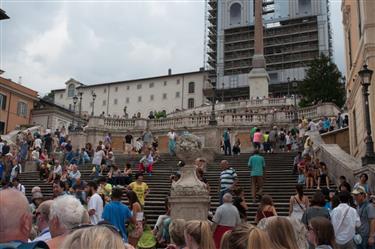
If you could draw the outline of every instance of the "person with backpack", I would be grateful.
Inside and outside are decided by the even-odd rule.
[[[338,193],[340,203],[337,207],[332,210],[331,215],[331,219],[333,227],[335,232],[336,242],[339,249],[354,249],[355,247],[353,240],[356,230],[361,224],[360,218],[358,214],[355,209],[349,206],[349,201],[350,195],[348,191],[344,191]]]
[[[20,192],[16,190],[12,189],[7,189],[0,191],[0,205],[1,209],[0,216],[0,249],[49,249],[48,245],[42,241],[28,243],[32,229],[32,215],[30,211],[28,202],[26,196]]]

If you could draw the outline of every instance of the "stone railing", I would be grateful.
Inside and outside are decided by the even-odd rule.
[[[203,128],[209,126],[210,115],[193,115],[181,117],[178,116],[159,119],[120,119],[97,117],[91,118],[86,129],[101,129],[109,131],[113,130],[117,131],[136,130],[143,130],[148,127],[151,130],[167,130],[171,128],[177,129],[190,128]],[[236,113],[219,113],[216,118],[219,126],[224,127],[253,126],[259,126],[264,127],[276,125],[291,125],[295,118],[295,113],[293,110],[279,111],[275,111],[272,109],[265,109],[265,112],[259,113],[244,112]],[[326,103],[311,107],[300,109],[297,114],[299,118],[303,117],[314,119],[318,119],[323,116],[336,116],[339,110],[334,104]]]

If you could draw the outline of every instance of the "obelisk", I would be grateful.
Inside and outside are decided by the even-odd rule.
[[[263,33],[263,24],[262,13],[263,11],[262,0],[255,0],[254,9],[255,14],[254,27],[254,53],[252,63],[252,69],[248,75],[249,95],[250,99],[254,99],[268,97],[269,92],[268,89],[269,80],[269,76],[266,70],[266,65],[264,56]]]

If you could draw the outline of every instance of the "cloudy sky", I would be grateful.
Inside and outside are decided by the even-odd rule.
[[[53,89],[65,87],[64,83],[70,78],[74,78],[86,84],[90,84],[146,77],[166,74],[168,68],[172,68],[174,72],[184,72],[196,70],[203,65],[204,11],[204,0],[65,0],[0,0],[0,8],[5,10],[11,19],[0,22],[0,69],[6,71],[2,76],[18,82],[20,75],[22,84],[37,90],[41,96]],[[334,58],[340,69],[344,72],[344,46],[340,7],[342,0],[330,0],[333,36]]]

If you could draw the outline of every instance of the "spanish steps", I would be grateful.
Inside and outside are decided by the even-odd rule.
[[[264,187],[264,194],[272,195],[279,216],[288,216],[289,200],[290,196],[295,194],[296,176],[292,174],[293,160],[294,154],[290,153],[275,153],[273,154],[263,154],[266,161],[266,177]],[[165,213],[165,200],[170,191],[171,184],[170,180],[170,175],[178,170],[178,159],[165,154],[161,155],[162,160],[155,164],[152,176],[145,175],[144,180],[149,186],[150,192],[146,199],[145,208],[145,213],[149,224],[154,225],[158,216]],[[247,164],[250,154],[242,154],[237,156],[232,156],[216,155],[214,162],[209,164],[205,175],[209,183],[211,190],[211,210],[213,213],[219,204],[219,178],[221,169],[219,165],[221,160],[228,160],[230,166],[236,170],[239,178],[239,185],[244,189],[245,197],[249,207],[248,212],[248,220],[253,223],[258,204],[252,203],[251,196],[251,179],[249,169]],[[30,198],[32,186],[40,186],[45,197],[52,198],[52,185],[39,180],[38,171],[24,173],[20,175],[20,180],[26,189],[26,195]],[[83,180],[87,181],[91,179],[90,175],[92,166],[87,164],[78,166]],[[116,162],[123,169],[126,162],[136,163],[139,159],[139,157],[128,161],[127,156],[121,155],[116,156]],[[314,190],[309,190],[305,193],[310,196],[313,194]],[[122,200],[126,203],[125,195]]]

